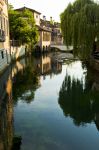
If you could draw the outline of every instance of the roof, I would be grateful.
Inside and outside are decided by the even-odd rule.
[[[45,27],[43,27],[36,25],[39,31],[41,31],[52,32],[52,30]]]
[[[33,12],[35,12],[39,14],[41,14],[41,13],[33,9],[26,7],[22,7],[14,10],[19,11],[21,11],[25,9],[27,9]]]
[[[42,26],[42,24],[46,24],[46,26],[48,26],[52,28],[60,28],[60,23],[58,22],[54,22],[54,24],[51,24],[51,22],[47,20],[40,19],[41,23]]]

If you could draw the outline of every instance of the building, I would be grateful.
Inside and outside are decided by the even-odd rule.
[[[8,15],[8,0],[0,0],[0,71],[2,71],[7,65],[8,64],[10,63],[10,51],[9,36],[9,30]]]
[[[60,23],[56,22],[53,21],[52,17],[50,17],[50,21],[46,20],[46,18],[47,17],[43,16],[43,19],[40,20],[40,26],[42,27],[46,27],[46,28],[51,30],[51,44],[60,44],[58,45],[63,44],[63,39],[61,30]]]
[[[39,43],[38,41],[37,46],[39,46],[42,51],[45,52],[49,51],[51,43],[51,30],[45,27],[37,26],[39,34]]]
[[[35,50],[38,51],[39,49],[38,48],[40,48],[40,52],[41,51],[48,51],[49,48],[51,43],[51,34],[52,30],[51,30],[47,27],[46,26],[42,27],[41,25],[41,21],[40,17],[41,13],[33,9],[26,7],[21,7],[23,8],[15,9],[15,10],[21,13],[23,11],[26,9],[32,12],[33,14],[34,20],[35,18],[35,23],[37,27],[39,34],[39,40],[37,44],[36,45],[37,49]]]
[[[50,21],[48,21],[46,20],[46,16],[43,16],[43,19],[40,18],[41,13],[33,9],[27,7],[23,7],[21,8],[15,9],[15,11],[17,11],[21,13],[26,9],[32,12],[33,16],[35,20],[36,25],[39,33],[39,40],[37,44],[36,45],[37,49],[36,47],[36,51],[40,51],[42,52],[49,51],[51,43],[52,44],[63,44],[63,39],[60,26],[60,23],[56,22],[53,22],[52,16],[51,18],[50,16]]]
[[[35,20],[35,24],[39,26],[40,26],[40,17],[41,13],[33,9],[27,7],[24,7],[20,8],[14,10],[17,11],[21,13],[26,9],[32,12],[33,16]]]

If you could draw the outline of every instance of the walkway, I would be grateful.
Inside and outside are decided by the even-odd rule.
[[[60,50],[61,51],[68,52],[73,51],[73,46],[60,45],[52,45],[49,47],[54,48],[56,48]]]

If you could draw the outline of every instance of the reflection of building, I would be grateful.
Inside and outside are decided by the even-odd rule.
[[[4,98],[6,94],[6,89],[7,81],[10,79],[9,74],[11,70],[10,66],[8,69],[7,67],[7,69],[0,77],[0,100],[4,99]]]
[[[51,72],[51,58],[46,56],[45,57],[41,57],[41,74],[46,74]]]
[[[5,68],[10,61],[10,57],[9,42],[9,30],[8,15],[8,5],[7,7],[8,3],[8,0],[0,0],[0,71]]]
[[[37,69],[39,73],[43,75],[47,75],[47,74],[51,75],[52,74],[56,74],[61,73],[62,69],[62,64],[60,63],[51,56],[49,55],[45,55],[43,56],[42,56],[38,58],[34,59],[34,66],[36,69],[36,71]]]
[[[45,74],[49,74],[51,71],[51,58],[45,55],[46,56],[41,56],[37,58],[34,59],[33,64],[35,68],[40,74],[44,75]]]
[[[52,61],[52,69],[54,74],[57,74],[61,73],[62,69],[62,64],[57,61]]]
[[[0,77],[0,150],[11,150],[12,145],[13,141],[13,107],[12,92],[12,82],[10,72],[11,71],[9,67],[4,74]]]
[[[2,100],[2,103],[0,103],[0,150],[11,150],[13,139],[13,104],[12,99],[9,99],[9,97],[6,97],[6,100],[4,99],[3,98],[4,102]]]
[[[0,150],[11,150],[12,148],[14,135],[13,122],[13,107],[12,90],[12,80],[13,82],[12,78],[14,78],[14,77],[18,72],[18,71],[22,70],[22,72],[25,66],[25,61],[23,58],[22,61],[21,59],[19,63],[18,60],[15,65],[12,66],[12,69],[11,67],[7,68],[7,69],[0,77]]]

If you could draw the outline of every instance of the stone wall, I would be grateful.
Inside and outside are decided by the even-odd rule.
[[[22,46],[11,46],[11,56],[12,60],[16,60],[21,57],[25,55],[25,46],[21,45]]]
[[[10,57],[5,49],[0,49],[0,71],[1,71],[8,65],[9,61],[10,58],[8,57]]]

